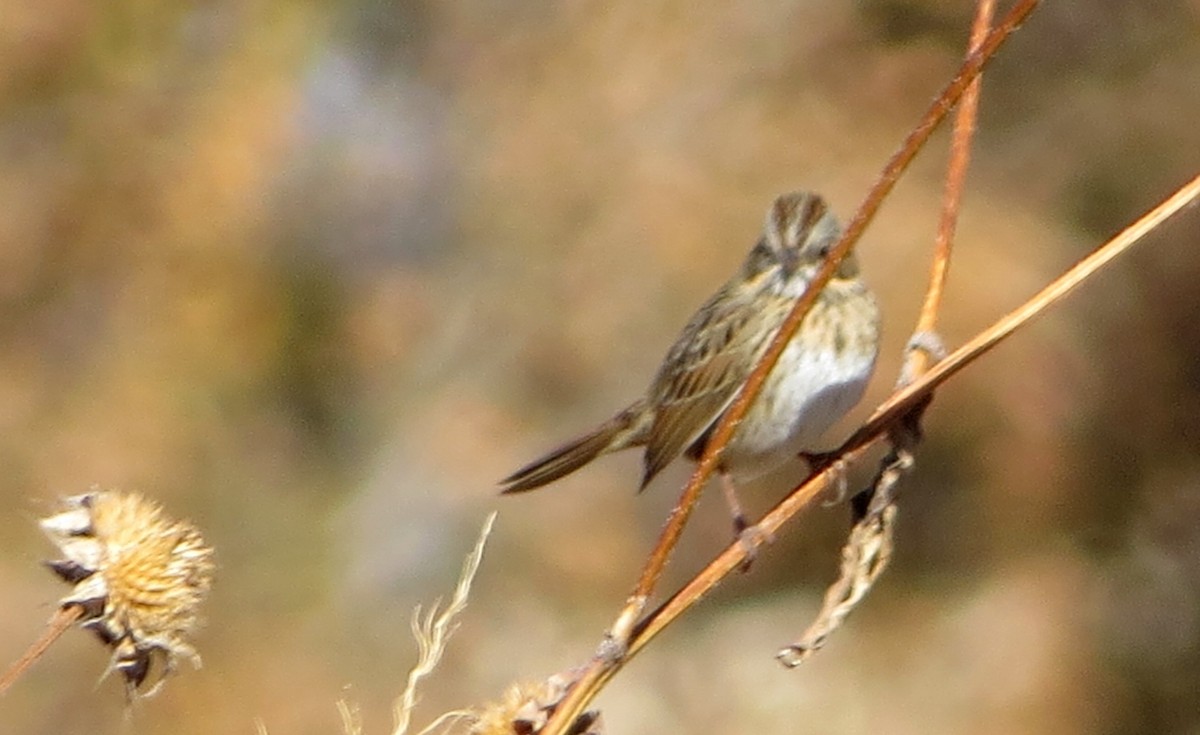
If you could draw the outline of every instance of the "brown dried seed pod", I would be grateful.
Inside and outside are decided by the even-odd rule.
[[[66,558],[46,563],[63,580],[73,585],[72,592],[59,602],[62,607],[80,607],[82,626],[92,629],[113,654],[110,669],[122,673],[131,694],[153,695],[183,656],[199,667],[201,659],[189,641],[199,624],[198,609],[210,589],[214,570],[213,553],[191,523],[170,519],[158,504],[137,494],[98,490],[65,499],[65,510],[41,521],[41,527]]]

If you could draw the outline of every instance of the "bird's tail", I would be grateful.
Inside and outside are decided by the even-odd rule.
[[[650,427],[644,401],[639,400],[607,421],[596,429],[561,446],[521,468],[500,482],[501,492],[505,494],[528,491],[542,486],[569,474],[604,454],[645,443],[644,436]]]

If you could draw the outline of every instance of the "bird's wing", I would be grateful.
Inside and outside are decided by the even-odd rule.
[[[644,459],[643,487],[716,421],[730,404],[778,326],[778,308],[773,304],[764,309],[751,307],[749,295],[736,296],[726,286],[699,309],[670,350],[649,391],[650,404],[656,408],[654,422],[649,432]]]

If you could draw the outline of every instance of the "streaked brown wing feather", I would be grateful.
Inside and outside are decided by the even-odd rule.
[[[727,286],[701,307],[671,349],[649,391],[650,403],[656,407],[654,423],[649,433],[644,460],[643,488],[659,472],[677,457],[719,417],[732,401],[760,354],[773,330],[770,321],[778,321],[774,305],[763,304],[766,308],[748,309],[749,292],[740,297],[731,295]]]

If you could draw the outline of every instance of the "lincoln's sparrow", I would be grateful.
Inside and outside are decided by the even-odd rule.
[[[642,487],[681,453],[698,460],[713,429],[794,304],[806,288],[840,234],[840,227],[819,194],[796,192],[779,196],[767,212],[764,232],[735,276],[700,307],[669,351],[645,396],[590,432],[523,467],[500,483],[506,494],[540,487],[581,467],[602,454],[634,446],[645,446]],[[874,295],[859,278],[858,266],[852,253],[844,259],[781,356],[720,458],[720,473],[738,531],[747,527],[732,484],[766,471],[799,454],[859,401],[873,370],[879,348],[880,314]]]

